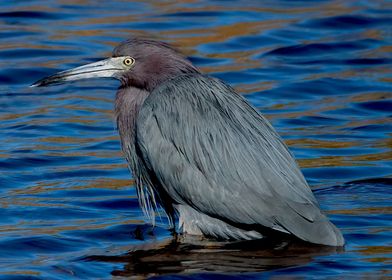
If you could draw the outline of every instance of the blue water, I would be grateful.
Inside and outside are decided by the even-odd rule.
[[[392,141],[392,86],[392,5],[388,1],[148,1],[0,1],[0,273],[3,279],[103,279],[136,275],[144,277],[213,279],[264,278],[379,278],[392,276]],[[108,56],[115,45],[133,34],[149,36],[175,44],[204,72],[220,78],[232,85],[270,119],[296,156],[323,209],[344,234],[347,244],[343,250],[297,245],[284,246],[258,243],[226,244],[176,244],[163,220],[153,230],[139,208],[133,183],[122,156],[113,118],[113,102],[118,81],[88,81],[46,88],[28,88],[31,83],[47,75]]]

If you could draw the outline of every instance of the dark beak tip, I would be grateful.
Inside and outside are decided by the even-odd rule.
[[[44,87],[48,86],[52,84],[56,84],[56,82],[49,80],[51,79],[45,78],[43,79],[41,79],[35,82],[29,86],[30,88],[37,87]]]
[[[40,79],[30,85],[29,87],[33,88],[34,87],[40,87],[44,86],[48,84],[47,82],[47,78],[42,78],[44,79]]]

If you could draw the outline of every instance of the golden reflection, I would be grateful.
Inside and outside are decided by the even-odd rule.
[[[121,217],[116,218],[106,219],[104,222],[103,219],[73,219],[68,221],[73,224],[67,225],[62,224],[60,225],[53,224],[48,228],[48,221],[43,221],[23,222],[17,225],[13,226],[0,226],[0,234],[4,232],[7,235],[13,232],[23,233],[24,237],[33,236],[40,234],[44,234],[53,235],[60,234],[65,231],[99,230],[103,229],[120,224],[124,225],[127,224],[144,224],[146,221],[137,219],[132,220],[128,219],[127,220],[120,216]],[[46,205],[46,207],[53,207],[53,205]],[[131,233],[130,236],[131,239]]]
[[[390,98],[391,93],[389,92],[367,92],[369,93],[365,93],[354,95],[348,96],[346,103],[356,103],[365,102],[382,100],[386,100]]]
[[[392,160],[392,152],[387,152],[385,153],[380,153],[370,154],[351,156],[323,156],[315,158],[303,159],[299,159],[297,160],[301,168],[329,167],[346,166],[376,166],[378,161],[387,161]]]
[[[38,142],[56,143],[69,144],[78,144],[93,143],[99,140],[99,142],[110,141],[116,141],[118,140],[118,136],[112,135],[114,136],[100,137],[98,139],[95,137],[85,137],[65,136],[49,136],[44,138],[40,138]],[[64,156],[69,156],[69,154],[64,154]],[[57,148],[54,145],[53,148]]]
[[[123,15],[112,15],[114,16],[109,15],[104,17],[96,17],[86,18],[86,22],[83,22],[87,25],[100,25],[109,24],[114,26],[118,24],[126,24],[132,22],[136,22],[139,20],[140,16],[136,15],[134,15],[127,13],[129,14]],[[66,26],[74,26],[78,27],[80,26],[80,22],[64,22],[63,25]],[[93,30],[101,32],[103,31],[107,32],[107,30],[103,29],[98,29],[100,30]],[[87,30],[85,31],[89,31],[91,30]],[[92,32],[90,35],[93,34]]]
[[[97,170],[95,171],[104,170],[108,170],[121,169],[126,168],[126,166],[125,162],[122,164],[110,164],[106,163],[100,164],[85,164],[78,166],[77,170],[79,171],[86,170]],[[75,166],[61,166],[59,167],[52,168],[53,172],[60,172],[75,171]],[[121,156],[119,155],[118,155],[119,157]]]
[[[12,197],[20,195],[35,195],[39,194],[55,192],[60,191],[74,191],[90,189],[101,189],[118,190],[127,189],[134,185],[134,180],[130,179],[122,180],[124,179],[110,179],[96,178],[95,180],[87,181],[82,181],[86,184],[82,185],[77,185],[61,186],[63,185],[59,180],[55,183],[51,182],[37,182],[36,185],[21,189],[17,189],[9,191],[9,197]],[[9,204],[8,200],[0,200],[0,202],[5,208]]]
[[[386,152],[376,153],[350,157],[350,160],[355,161],[361,161],[366,162],[366,161],[370,162],[381,161],[388,161],[392,160],[392,151],[388,151]]]
[[[384,32],[380,30],[374,29],[367,29],[360,33],[362,38],[367,38],[377,40],[383,40],[384,34]]]
[[[61,152],[67,147],[62,147],[62,149],[58,148],[57,149],[59,152],[49,152],[45,155],[50,156],[56,156],[63,157],[61,156],[81,157],[85,157],[104,158],[108,159],[111,158],[119,158],[124,156],[121,153],[120,149],[116,152],[109,151],[89,152],[71,152],[67,153]],[[48,149],[47,145],[45,149]]]
[[[82,187],[89,188],[101,188],[115,190],[119,190],[129,188],[129,187],[134,185],[135,181],[132,179],[120,180],[122,179],[109,179],[111,180],[105,179],[102,179],[98,180],[92,181],[87,185]],[[78,188],[77,186],[73,188],[76,189],[74,190],[80,189],[80,185]]]
[[[78,30],[74,30],[70,29],[68,30],[64,30],[63,32],[54,34],[49,37],[54,41],[61,41],[66,39],[70,37],[80,37],[82,38],[104,36],[108,33],[105,29],[98,29]],[[73,23],[75,24],[67,24],[73,26],[77,26],[78,22]]]
[[[371,77],[382,77],[384,73],[386,75],[391,73],[390,67],[382,67],[362,66],[354,68],[335,71],[330,71],[322,73],[311,74],[304,78],[304,80],[314,80],[327,78],[346,79],[355,78],[353,79],[363,78],[368,79]]]
[[[373,48],[373,52],[381,53],[390,54],[392,53],[392,45],[386,45],[388,46],[383,45],[385,46],[380,46],[379,48],[375,50]]]
[[[265,20],[245,22],[237,22],[225,25],[214,26],[209,29],[207,34],[204,29],[191,29],[180,31],[170,31],[162,32],[162,35],[172,35],[187,34],[200,33],[200,36],[193,36],[189,37],[185,36],[176,38],[175,44],[183,47],[184,48],[194,47],[202,44],[213,43],[217,43],[226,41],[230,39],[244,36],[249,35],[253,35],[261,33],[264,31],[280,28],[285,25],[293,22],[293,20],[283,19],[278,20]]]
[[[305,159],[297,159],[298,163],[301,168],[308,168],[327,167],[348,166],[361,166],[363,165],[368,166],[372,164],[368,163],[364,164],[366,163],[361,164],[354,162],[350,161],[344,156],[323,156],[321,157]]]
[[[9,43],[1,44],[0,45],[0,50],[10,50],[27,49],[44,50],[53,50],[53,47],[46,45],[37,44],[36,42],[25,42],[25,45],[24,43],[22,47],[19,42],[12,43],[14,42],[7,42]],[[70,47],[60,46],[62,45],[57,45],[56,48],[56,50],[67,50],[71,51]]]
[[[362,207],[347,209],[333,210],[329,210],[328,213],[333,214],[356,215],[378,215],[382,214],[383,215],[387,215],[392,214],[392,206],[390,207],[384,206],[386,207]]]
[[[81,118],[77,116],[73,116],[75,117],[63,118],[54,119],[56,118],[49,118],[31,119],[24,121],[20,121],[17,123],[21,126],[41,125],[58,124],[59,122],[72,123],[84,125],[88,125],[87,126],[99,123],[103,123],[101,122],[103,121],[97,118],[93,119],[90,117],[86,118],[86,117]],[[28,113],[26,114],[11,114],[4,116],[9,120],[28,116],[32,116],[32,115]],[[106,117],[101,119],[103,119],[107,121]],[[113,124],[113,132],[115,126]]]
[[[356,252],[361,254],[365,256],[373,256],[370,258],[366,258],[366,261],[368,261],[376,263],[382,263],[391,264],[392,262],[392,256],[391,258],[392,250],[392,246],[387,244],[384,246],[366,246],[368,247],[361,246],[359,250],[356,250]],[[381,254],[385,254],[383,255],[381,257]],[[390,278],[386,278],[384,279],[388,279]],[[387,271],[386,274],[388,273]]]
[[[322,140],[306,138],[302,138],[300,139],[290,139],[286,141],[285,141],[289,146],[293,146],[310,147],[319,149],[322,148],[326,148],[333,149],[346,148],[355,147],[359,145],[359,142],[351,141],[339,142],[335,140],[334,141]]]
[[[282,111],[271,114],[266,114],[269,119],[293,119],[308,116],[318,116],[323,115],[323,112],[347,108],[348,104],[350,104],[372,100],[384,100],[389,93],[381,92],[375,92],[371,93],[363,93],[343,96],[339,95],[332,97],[322,97],[317,102],[317,106],[314,106],[314,100],[302,100],[290,103],[290,106],[299,108],[304,107],[308,109],[291,112]],[[327,134],[334,134],[337,130],[341,134],[351,133],[351,131],[344,131],[344,129],[376,124],[385,124],[389,123],[389,119],[365,119],[353,118],[352,120],[348,119],[349,120],[342,125],[335,125],[332,130],[330,126],[326,129],[322,130],[322,133]],[[320,127],[315,128],[307,127],[307,129],[316,129],[320,132]],[[299,131],[305,129],[299,128],[295,128]],[[263,107],[258,109],[264,109]]]
[[[197,12],[220,11],[224,11],[247,12],[247,11],[254,12],[278,14],[302,14],[315,12],[327,16],[339,15],[343,13],[353,13],[357,8],[353,6],[346,5],[338,0],[334,1],[331,1],[315,6],[310,5],[306,7],[299,7],[291,6],[289,10],[288,8],[283,6],[281,7],[273,5],[262,5],[264,4],[250,6],[244,5],[233,6],[227,5],[217,5],[206,3],[202,6],[190,6],[178,5],[178,1],[148,1],[155,11],[156,10],[166,13],[192,12],[193,13]],[[196,1],[183,1],[182,2],[193,3]]]
[[[109,106],[113,106],[113,98],[106,98],[99,96],[89,94],[81,95],[73,94],[71,95],[64,95],[62,96],[49,99],[50,100],[53,102],[54,101],[58,101],[73,100],[77,99],[95,102],[95,101],[104,102],[110,104]],[[112,111],[108,109],[104,111]],[[112,93],[109,94],[112,95]]]
[[[389,137],[385,139],[383,139],[374,143],[372,143],[372,147],[379,148],[388,148],[392,150],[392,134],[389,133],[387,134]]]
[[[69,109],[71,111],[75,111],[79,110],[81,111],[85,111],[102,114],[109,115],[113,115],[113,111],[109,109],[102,109],[94,107],[86,107],[75,105],[65,105],[61,108]]]
[[[239,71],[238,72],[252,69],[261,67],[260,62],[255,61],[251,62],[242,62],[234,60],[234,61],[229,64],[224,65],[210,66],[203,66],[199,67],[202,72],[207,73],[215,73],[224,72]]]
[[[388,255],[392,254],[392,246],[370,246],[362,247],[361,245],[357,251],[364,255],[370,255],[379,254]],[[392,258],[389,258],[389,260],[392,260]]]
[[[33,109],[30,111],[29,111],[22,113],[14,113],[4,114],[0,115],[0,121],[4,121],[13,120],[20,118],[36,115],[40,114],[45,115],[53,111],[51,110],[55,107],[48,105],[50,106],[41,106],[38,108]]]
[[[392,78],[387,77],[383,77],[379,79],[381,82],[387,82],[392,83]]]
[[[248,94],[252,94],[256,92],[260,92],[266,90],[268,90],[274,87],[275,85],[275,83],[270,81],[259,81],[261,82],[251,83],[244,83],[236,85],[235,88],[240,94],[244,95]]]
[[[24,275],[25,278],[27,276],[25,275],[36,276],[40,276],[41,274],[42,273],[37,271],[31,270],[4,270],[6,271],[2,271],[3,276],[8,275]]]

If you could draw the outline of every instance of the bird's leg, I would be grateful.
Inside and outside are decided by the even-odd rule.
[[[177,240],[178,236],[178,233],[176,231],[175,226],[174,226],[170,228],[169,229],[170,234],[173,236],[173,239]]]

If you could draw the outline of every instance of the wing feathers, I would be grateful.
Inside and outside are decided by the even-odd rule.
[[[317,202],[291,154],[281,139],[266,119],[262,116],[231,88],[220,81],[206,76],[196,74],[182,76],[167,82],[155,90],[146,100],[140,112],[137,123],[137,143],[142,147],[144,159],[155,173],[167,193],[179,204],[188,205],[204,214],[233,223],[256,224],[292,233],[302,239],[317,243],[332,242],[330,235],[337,235],[338,231],[319,210]],[[343,240],[341,236],[331,238],[336,242]]]

